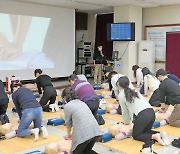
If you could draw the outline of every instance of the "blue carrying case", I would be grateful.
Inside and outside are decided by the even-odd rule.
[[[53,119],[48,119],[47,125],[52,125],[55,126],[62,125],[66,122],[62,119],[60,118],[51,118]]]

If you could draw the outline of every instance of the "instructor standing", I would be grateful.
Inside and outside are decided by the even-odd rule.
[[[94,51],[93,60],[95,69],[94,76],[94,83],[97,84],[101,84],[102,72],[102,65],[104,56],[102,50],[103,49],[102,45],[98,45],[97,48],[98,49]]]

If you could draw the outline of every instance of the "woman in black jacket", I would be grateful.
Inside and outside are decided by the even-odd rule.
[[[9,123],[9,119],[7,115],[6,114],[7,109],[8,107],[9,99],[5,91],[3,82],[0,80],[0,120],[2,124]]]
[[[42,70],[40,69],[36,69],[34,72],[34,74],[36,78],[36,82],[39,94],[41,95],[42,93],[42,88],[43,90],[43,94],[41,98],[39,103],[40,103],[43,109],[43,111],[49,112],[51,110],[58,110],[58,106],[59,105],[55,104],[57,94],[55,88],[54,88],[52,83],[51,81],[51,77],[45,74],[42,74]]]

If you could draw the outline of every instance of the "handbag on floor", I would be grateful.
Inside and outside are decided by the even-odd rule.
[[[102,115],[98,114],[96,116],[95,114],[95,119],[96,119],[99,125],[104,125],[105,124],[105,120],[103,119]]]

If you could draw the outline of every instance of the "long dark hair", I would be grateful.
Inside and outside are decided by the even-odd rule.
[[[134,77],[136,77],[136,70],[140,67],[137,65],[133,65],[132,68]]]
[[[117,74],[117,72],[116,71],[112,71],[108,74],[108,78],[109,90],[113,90],[111,89],[113,88],[111,83],[111,79],[113,75]]]
[[[142,70],[143,77],[146,75],[150,74],[151,75],[154,77],[156,76],[146,67],[145,66]]]
[[[126,100],[127,101],[131,103],[132,102],[134,102],[134,98],[137,98],[135,97],[139,98],[138,93],[136,91],[129,88],[129,82],[130,84],[128,77],[124,76],[122,77],[120,77],[117,82],[118,85],[124,89],[125,96]]]
[[[72,100],[78,99],[78,97],[76,91],[69,87],[69,88],[64,89],[61,96],[63,99],[64,97],[67,102],[68,102]]]

